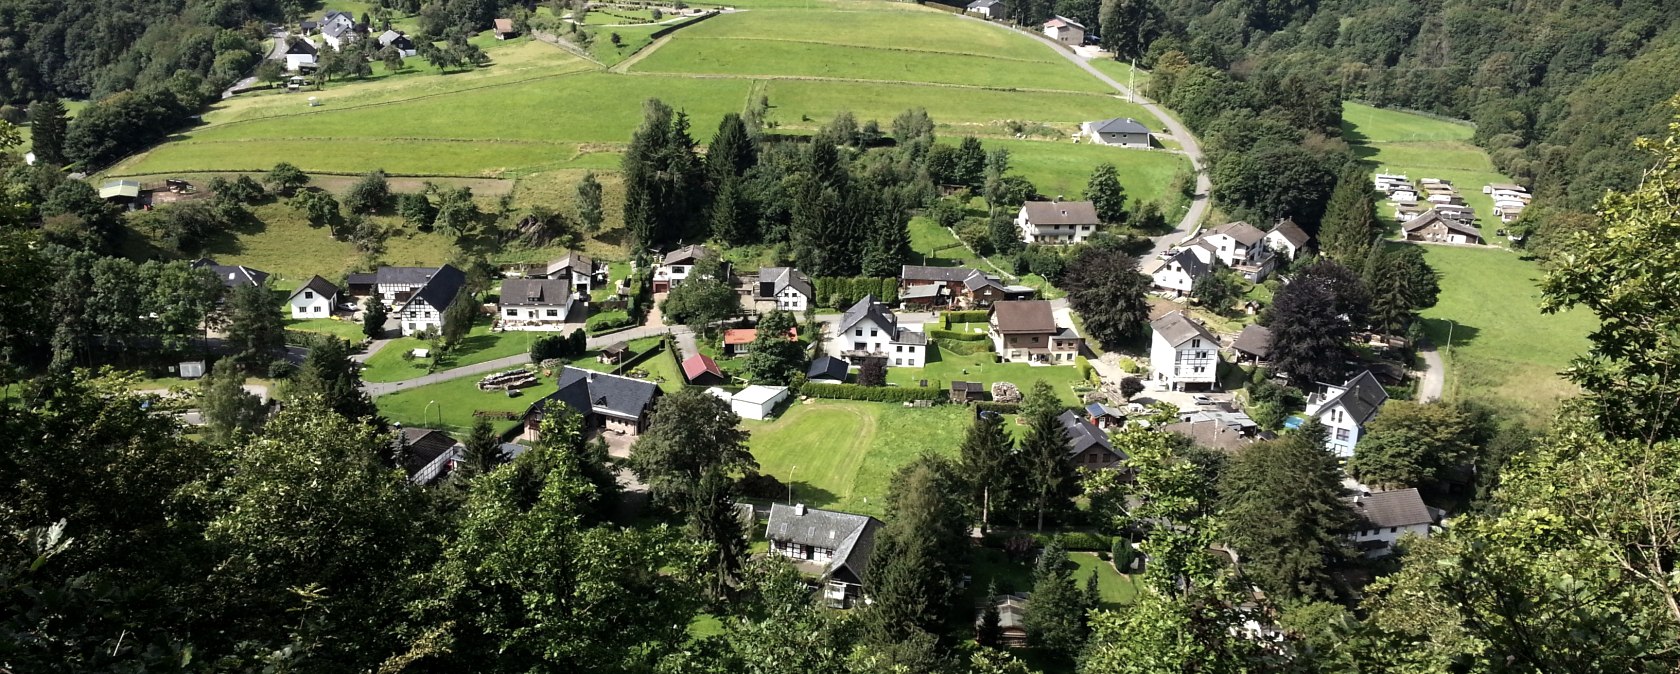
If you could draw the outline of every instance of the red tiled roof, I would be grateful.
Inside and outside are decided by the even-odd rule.
[[[697,377],[708,372],[722,378],[721,370],[714,360],[702,354],[696,354],[682,361],[682,368],[686,378],[692,380]]]
[[[757,334],[757,330],[752,328],[745,328],[741,329],[729,329],[724,332],[724,345],[738,345],[751,344],[756,338]],[[793,341],[797,339],[797,328],[791,328],[787,334],[789,341]]]

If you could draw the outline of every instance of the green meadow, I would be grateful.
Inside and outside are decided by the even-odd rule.
[[[1481,191],[1484,184],[1513,182],[1497,171],[1484,151],[1468,142],[1475,130],[1467,123],[1401,111],[1378,108],[1348,101],[1343,107],[1343,133],[1353,147],[1355,155],[1368,164],[1377,172],[1403,174],[1415,181],[1422,178],[1437,178],[1449,181],[1468,205],[1475,209],[1484,238],[1490,242],[1505,242],[1494,233],[1501,223],[1492,213],[1492,199]],[[1392,208],[1384,204],[1378,214],[1392,221]]]

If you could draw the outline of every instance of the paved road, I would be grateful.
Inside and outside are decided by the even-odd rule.
[[[396,392],[465,377],[492,373],[529,364],[530,360],[526,353],[450,369],[407,380],[395,382],[372,383],[364,382],[362,388],[371,397],[377,397]],[[644,326],[616,333],[589,338],[588,349],[598,349],[617,342],[634,340],[670,332],[680,341],[691,332],[685,327]]]
[[[284,29],[277,29],[269,35],[272,40],[272,45],[266,59],[283,61],[287,50],[286,38],[290,34]],[[253,67],[252,74],[236,82],[221,94],[224,99],[232,97],[236,90],[252,86],[258,82],[254,74],[256,68]]]
[[[1054,51],[1120,93],[1134,100],[1159,121],[1181,145],[1183,153],[1189,158],[1196,173],[1195,191],[1188,211],[1173,232],[1153,239],[1155,243],[1149,258],[1162,253],[1182,240],[1197,227],[1208,211],[1211,182],[1207,175],[1204,156],[1196,138],[1186,127],[1154,102],[1134,92],[1089,64],[1087,59],[1076,54],[1039,33],[966,15],[958,15],[965,19],[985,23],[1033,37],[1051,45]]]
[[[367,345],[367,347],[360,353],[354,354],[350,357],[353,362],[364,363],[370,358],[377,353],[394,340],[393,338],[385,338],[383,339],[377,339]]]
[[[1420,381],[1418,395],[1419,402],[1426,402],[1441,399],[1444,387],[1444,364],[1439,354],[1432,346],[1427,349],[1418,351],[1426,368]]]

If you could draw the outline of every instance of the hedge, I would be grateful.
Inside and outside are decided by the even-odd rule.
[[[1059,538],[1063,544],[1064,548],[1070,551],[1099,552],[1109,552],[1112,548],[1112,537],[1104,535],[1085,532],[1074,531],[1057,534],[1034,534],[1034,538],[1042,545],[1047,543],[1054,538]]]
[[[801,395],[817,398],[840,399],[898,403],[922,400],[942,401],[948,398],[948,392],[942,389],[915,387],[875,387],[849,384],[805,383],[800,389]]]
[[[934,339],[946,341],[959,341],[972,342],[989,341],[990,336],[984,333],[960,332],[944,329],[933,328],[925,330],[927,336]]]
[[[943,341],[938,344],[939,348],[945,351],[961,355],[972,355],[989,352],[992,348],[992,343],[988,341]]]
[[[591,334],[597,334],[634,325],[634,321],[629,313],[621,311],[614,311],[597,314],[589,317],[586,322],[587,331]]]
[[[328,339],[341,341],[349,342],[331,334],[310,332],[294,330],[283,330],[283,340],[286,345],[313,349]]]
[[[878,301],[889,304],[897,301],[899,279],[891,277],[878,278],[872,277],[818,277],[813,280],[817,304],[822,305],[827,303],[836,296],[840,297],[847,306],[835,307],[843,309],[869,295],[874,295]]]
[[[990,312],[982,310],[965,310],[963,311],[950,311],[942,314],[943,327],[948,329],[952,323],[988,322],[990,318]]]
[[[979,401],[974,404],[977,410],[992,412],[1000,414],[1018,414],[1020,411],[1020,403],[1007,403],[991,401]]]

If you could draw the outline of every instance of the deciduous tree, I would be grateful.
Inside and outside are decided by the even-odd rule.
[[[1457,405],[1438,401],[1421,404],[1392,400],[1361,434],[1348,468],[1350,473],[1366,484],[1394,487],[1427,487],[1437,485],[1445,474],[1471,461],[1478,447],[1487,439],[1485,429],[1480,428],[1475,418]]]
[[[1119,180],[1115,165],[1106,162],[1096,166],[1088,180],[1084,195],[1094,206],[1099,219],[1102,223],[1111,227],[1125,224],[1127,220],[1125,191]]]
[[[728,403],[697,389],[686,388],[660,399],[647,429],[632,446],[628,464],[649,488],[650,493],[657,502],[679,508],[693,501],[693,490],[708,471],[717,470],[727,474],[739,471],[756,471],[757,463],[746,447],[747,433],[739,428],[740,417],[731,410]]]
[[[1059,283],[1068,290],[1069,305],[1083,317],[1087,336],[1096,340],[1106,348],[1113,348],[1142,333],[1149,320],[1149,308],[1145,297],[1153,282],[1138,270],[1136,259],[1121,252],[1088,248],[1075,255]]]
[[[207,438],[215,443],[228,443],[236,440],[256,429],[262,418],[262,401],[244,389],[245,377],[232,360],[224,359],[215,363],[211,370],[200,382],[200,407]]]

